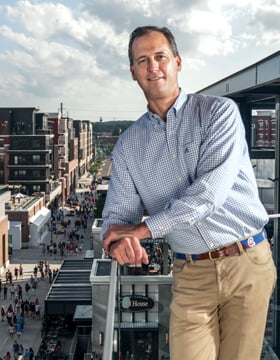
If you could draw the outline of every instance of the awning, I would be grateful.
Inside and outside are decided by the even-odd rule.
[[[85,321],[89,320],[92,321],[92,305],[77,305],[75,311],[73,318],[74,321]]]
[[[30,224],[32,224],[36,226],[39,229],[48,222],[51,218],[51,211],[48,209],[44,207],[42,207],[30,220]]]

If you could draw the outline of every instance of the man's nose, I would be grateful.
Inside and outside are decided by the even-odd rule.
[[[157,72],[159,68],[158,63],[155,59],[149,59],[148,64],[148,72],[154,73],[152,72]]]

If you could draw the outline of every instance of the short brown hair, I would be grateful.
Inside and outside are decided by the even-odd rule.
[[[133,58],[132,47],[135,40],[136,39],[142,36],[154,31],[159,32],[164,35],[170,45],[170,47],[174,56],[174,57],[179,56],[179,53],[175,39],[172,33],[169,29],[165,27],[149,26],[141,26],[143,27],[138,27],[130,34],[128,50],[128,54],[130,65],[134,64],[133,63]]]

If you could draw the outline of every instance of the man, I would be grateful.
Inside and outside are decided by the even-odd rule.
[[[16,339],[13,344],[13,347],[14,359],[17,359],[19,354],[19,345]]]
[[[141,87],[148,103],[148,111],[129,128],[120,138],[114,149],[111,179],[103,214],[102,234],[105,251],[121,264],[130,263],[148,263],[148,256],[141,244],[142,239],[149,238],[166,237],[175,255],[173,270],[174,281],[170,323],[170,355],[172,360],[246,360],[256,360],[260,358],[269,300],[275,284],[276,273],[270,250],[263,227],[268,221],[267,214],[258,197],[258,191],[248,152],[243,125],[237,106],[230,99],[185,93],[178,85],[178,73],[183,65],[173,35],[168,29],[149,26],[135,29],[130,38],[129,48],[130,70],[133,78]],[[150,215],[145,221],[141,222],[144,210]]]

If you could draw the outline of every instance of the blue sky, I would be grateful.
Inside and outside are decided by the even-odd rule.
[[[272,54],[280,49],[279,19],[280,15],[280,0],[135,0],[102,0],[62,1],[9,0],[0,2],[0,106],[38,106],[42,112],[57,112],[62,102],[68,115],[76,119],[88,119],[97,122],[101,116],[104,120],[124,119],[135,120],[146,110],[146,101],[136,83],[131,80],[127,55],[127,43],[130,32],[137,26],[150,24],[169,27],[175,35],[183,61],[183,69],[180,75],[180,86],[188,92],[194,92]]]

